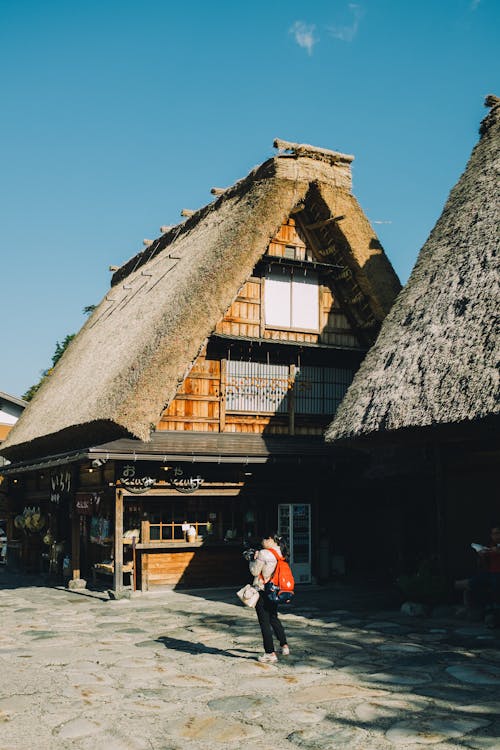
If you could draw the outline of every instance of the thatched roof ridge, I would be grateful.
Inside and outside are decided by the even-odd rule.
[[[323,161],[332,164],[337,164],[342,162],[349,164],[354,160],[354,156],[331,150],[310,145],[291,142],[286,141],[277,137],[272,146],[282,151],[289,151],[296,156],[304,156]]]
[[[162,411],[173,397],[207,339],[233,301],[282,223],[297,205],[308,200],[315,188],[328,206],[329,191],[338,196],[350,194],[351,179],[349,165],[345,163],[334,164],[307,157],[278,157],[264,163],[214,201],[162,236],[115,273],[112,287],[75,338],[2,446],[2,453],[13,459],[64,445],[64,449],[83,447],[87,429],[89,441],[101,429],[109,440],[124,435],[147,440]],[[372,256],[383,255],[385,265],[379,269],[381,277],[397,278],[381,248],[365,247],[352,247],[352,264],[359,270]],[[376,298],[378,281],[374,280],[370,293]],[[353,203],[350,210],[363,215],[358,205]]]
[[[498,200],[500,99],[489,96],[487,103],[492,109],[481,125],[481,139],[475,147],[465,171],[451,192],[441,215],[420,253],[412,274],[383,324],[376,343],[369,352],[326,434],[327,441],[364,436],[379,432],[446,424],[467,423],[498,417],[500,409],[498,367],[499,356],[498,313],[500,306],[498,271]]]

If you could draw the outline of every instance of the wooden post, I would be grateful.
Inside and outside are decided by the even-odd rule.
[[[226,383],[227,363],[227,359],[222,359],[220,365],[220,378],[219,411],[219,432],[225,432],[226,407]]]
[[[115,506],[115,518],[114,541],[114,579],[113,583],[114,591],[119,593],[123,588],[123,493],[121,489],[116,489]]]
[[[291,364],[289,370],[289,381],[291,385],[288,391],[288,405],[289,427],[289,435],[295,435],[295,388],[296,366],[293,364]]]
[[[260,279],[260,309],[259,330],[259,334],[260,338],[264,338],[266,328],[265,319],[265,286],[264,279]]]
[[[71,528],[72,532],[72,547],[71,551],[72,575],[73,580],[80,579],[80,518],[76,511],[76,507],[73,507],[72,512]]]
[[[441,574],[446,576],[447,570],[446,528],[446,518],[445,487],[444,478],[443,459],[441,447],[437,441],[433,442],[435,500],[436,520],[436,535],[438,562]]]
[[[136,538],[134,535],[132,538],[132,563],[133,567],[132,574],[132,591],[135,592],[136,590],[137,577],[136,576],[136,563],[137,559],[136,550]]]

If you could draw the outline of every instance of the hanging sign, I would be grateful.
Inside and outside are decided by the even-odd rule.
[[[201,476],[188,476],[184,474],[184,470],[179,466],[174,466],[169,472],[167,476],[170,485],[179,492],[183,494],[190,494],[195,492],[202,484],[204,480]]]
[[[122,469],[121,473],[119,477],[119,482],[130,492],[134,494],[141,494],[146,492],[155,485],[156,481],[154,477],[138,474],[135,464],[125,464]]]
[[[61,469],[51,472],[50,478],[50,503],[59,504],[64,495],[70,494],[72,476],[71,471],[67,469]]]
[[[102,493],[96,492],[89,493],[81,492],[77,492],[75,495],[75,505],[74,505],[76,513],[80,515],[98,515],[100,505],[102,498]]]

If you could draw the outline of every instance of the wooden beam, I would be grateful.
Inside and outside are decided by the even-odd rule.
[[[134,592],[136,591],[137,577],[137,560],[136,547],[137,541],[135,535],[132,539],[132,553],[133,557],[132,562],[133,562],[132,583],[132,591]]]
[[[291,364],[289,368],[289,376],[291,387],[288,392],[288,405],[289,427],[289,434],[294,436],[295,432],[295,386],[296,368],[295,364]]]
[[[338,299],[343,312],[346,316],[352,329],[352,333],[357,337],[360,343],[368,346],[372,343],[369,339],[366,333],[360,326],[353,313],[348,303],[348,299],[349,293],[344,284],[338,282],[350,280],[354,281],[352,272],[348,267],[344,267],[343,270],[330,274],[325,280],[332,292],[334,298]],[[301,227],[314,253],[321,255],[321,248],[314,232],[310,231],[305,223],[301,221]]]
[[[433,441],[432,445],[434,470],[434,488],[436,523],[436,545],[439,569],[442,575],[446,575],[447,571],[446,520],[446,504],[445,481],[445,474],[443,466],[443,457],[441,447],[437,441]]]
[[[211,194],[217,196],[223,195],[226,192],[227,188],[222,188],[212,187],[210,191]]]
[[[226,409],[226,383],[227,363],[227,359],[222,359],[220,365],[220,392],[219,415],[219,430],[221,433],[225,431]]]
[[[113,586],[115,592],[120,592],[123,588],[123,494],[121,490],[117,488],[115,495],[115,518],[114,541],[114,577]]]
[[[187,209],[182,209],[181,212],[181,216],[185,217],[189,217],[193,215],[197,212],[195,210]]]
[[[259,335],[262,340],[265,334],[266,327],[265,320],[265,283],[263,278],[261,278],[260,283],[260,290],[259,294],[260,302],[259,330]]]
[[[330,217],[326,219],[315,222],[305,226],[309,230],[314,230],[325,226],[331,223],[339,221],[345,218],[344,216],[337,216],[333,217]]]

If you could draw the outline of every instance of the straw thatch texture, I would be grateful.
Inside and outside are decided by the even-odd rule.
[[[68,348],[51,375],[40,389],[1,449],[11,460],[32,454],[78,447],[128,434],[146,441],[165,406],[170,402],[205,342],[234,299],[283,221],[298,203],[309,200],[314,188],[328,203],[334,195],[350,194],[350,173],[345,164],[335,165],[307,157],[280,156],[266,162],[209,205],[166,233],[119,269],[113,276],[113,286]],[[385,274],[394,277],[394,272],[380,247],[364,248],[352,247],[352,263],[359,253],[358,268],[373,256],[384,256]],[[351,209],[362,217],[360,207],[353,203]],[[371,291],[376,296],[376,280]]]
[[[466,170],[451,192],[442,214],[420,254],[409,280],[383,324],[378,338],[357,374],[325,437],[329,441],[366,435],[376,432],[443,424],[468,423],[499,414],[498,363],[498,312],[500,308],[498,265],[498,195],[500,106],[497,98],[481,127],[481,139],[474,149]]]
[[[321,188],[321,197],[326,204],[330,214],[341,217],[337,224],[337,235],[335,241],[342,244],[346,251],[342,257],[342,262],[351,268],[357,284],[369,300],[372,313],[380,323],[384,320],[402,286],[397,276],[389,263],[377,236],[353,194],[338,190],[325,183]]]

